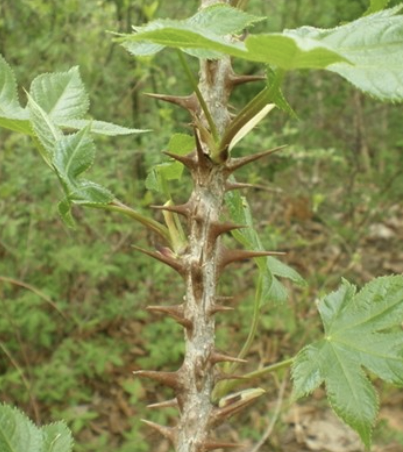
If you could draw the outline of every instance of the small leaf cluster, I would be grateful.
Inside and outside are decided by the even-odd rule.
[[[59,212],[68,226],[75,226],[71,213],[72,204],[92,206],[108,205],[115,197],[108,189],[96,183],[79,177],[92,166],[95,158],[95,147],[92,137],[92,133],[111,136],[138,133],[143,131],[121,127],[116,125],[84,118],[89,109],[89,98],[77,67],[74,67],[67,72],[43,74],[33,79],[28,97],[28,104],[24,109],[19,104],[16,81],[12,70],[2,56],[0,56],[0,126],[31,136],[34,140],[38,150],[46,163],[56,174],[61,184],[65,197],[59,204]],[[65,134],[65,131],[77,130],[77,132]]]

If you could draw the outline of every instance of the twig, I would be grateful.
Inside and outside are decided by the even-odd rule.
[[[288,375],[286,375],[283,380],[281,384],[274,412],[272,417],[263,435],[259,441],[249,452],[258,452],[259,450],[264,444],[270,436],[272,432],[280,414],[281,409],[284,397],[284,394],[288,379]]]
[[[64,313],[47,295],[40,290],[33,286],[29,284],[19,280],[10,277],[0,276],[0,281],[24,288],[34,293],[40,297],[61,315],[65,320],[69,320],[69,316]]]
[[[27,391],[33,411],[36,422],[39,423],[41,419],[39,409],[34,395],[32,389],[31,383],[26,377],[23,370],[16,360],[13,357],[3,342],[0,341],[0,349],[7,357],[11,363],[20,375],[23,383]]]

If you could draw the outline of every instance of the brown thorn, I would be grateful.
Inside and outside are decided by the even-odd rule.
[[[247,361],[243,359],[234,357],[215,351],[214,351],[210,357],[210,361],[213,365],[218,363],[220,362],[224,362],[243,363],[241,364],[247,363]]]
[[[214,240],[219,236],[222,234],[238,229],[246,228],[249,226],[244,225],[240,225],[230,222],[226,222],[222,223],[218,222],[213,222],[212,224],[211,222],[210,235],[210,239]]]
[[[176,398],[174,399],[173,399],[148,405],[147,404],[147,408],[151,409],[168,408],[174,407],[174,408],[178,407],[178,402]]]
[[[188,217],[190,213],[190,211],[188,203],[184,203],[186,204],[179,205],[175,205],[159,206],[155,205],[149,206],[152,208],[158,210],[166,211],[175,213]]]
[[[173,256],[173,252],[171,256],[167,254],[169,253],[164,254],[160,252],[149,251],[139,247],[133,245],[133,248],[140,252],[149,256],[169,266],[179,273],[183,277],[185,273],[184,267],[179,258]]]
[[[281,252],[267,251],[240,250],[236,250],[224,249],[221,254],[219,264],[219,270],[221,271],[228,265],[235,262],[247,260],[253,258],[272,256],[284,255],[285,253]]]
[[[229,182],[227,181],[225,185],[226,192],[228,192],[234,190],[249,188],[253,188],[256,186],[253,184],[245,183],[233,182]]]
[[[229,85],[233,87],[247,83],[258,81],[262,81],[266,80],[266,77],[262,75],[238,75],[232,74],[229,78]]]
[[[146,308],[148,311],[160,313],[169,315],[172,318],[177,322],[184,327],[188,329],[192,329],[193,325],[192,321],[184,317],[184,310],[182,305],[177,305],[173,306],[149,306]]]
[[[153,422],[143,419],[141,419],[141,422],[145,423],[147,425],[157,431],[163,436],[173,443],[174,443],[176,434],[176,430],[174,428],[170,427],[163,426]]]
[[[216,408],[212,411],[210,421],[210,425],[215,428],[227,419],[240,412],[245,408],[249,406],[255,402],[257,398],[241,401],[222,407]]]
[[[180,387],[179,374],[178,372],[151,371],[143,370],[139,370],[132,373],[136,376],[141,377],[148,378],[157,382],[161,384],[169,387],[176,390]]]
[[[238,448],[242,445],[238,443],[220,442],[212,440],[208,440],[202,444],[198,447],[198,452],[205,452],[212,451],[218,449],[223,449]]]
[[[225,313],[226,312],[234,311],[234,308],[220,305],[213,305],[210,309],[208,313],[210,316],[221,312]]]
[[[197,98],[194,93],[190,95],[186,96],[176,96],[163,94],[149,93],[143,93],[152,98],[163,101],[168,102],[179,106],[189,111],[193,115],[197,113],[199,106]]]
[[[194,157],[194,152],[192,152],[186,155],[180,155],[168,152],[169,151],[163,151],[164,154],[178,161],[188,168],[190,170],[195,170],[197,166],[197,162]]]
[[[275,148],[258,153],[252,154],[239,158],[232,158],[227,165],[227,172],[231,174],[232,173],[242,167],[246,165],[262,158],[268,156],[285,148],[286,144]]]

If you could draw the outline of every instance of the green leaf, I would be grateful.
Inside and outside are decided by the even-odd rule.
[[[184,167],[180,162],[169,159],[171,161],[153,166],[149,172],[145,182],[145,186],[149,190],[168,195],[166,192],[166,181],[173,180],[180,180],[182,176]],[[185,134],[174,134],[170,139],[168,146],[168,150],[174,154],[183,155],[187,154],[194,150],[195,146],[195,140],[193,136]]]
[[[254,24],[267,19],[264,17],[251,15],[240,10],[223,4],[218,4],[200,10],[193,16],[185,21],[186,23],[208,29],[210,31],[220,36],[241,33],[246,28]]]
[[[331,64],[342,61],[348,63],[347,59],[331,48],[325,43],[306,36],[286,34],[272,33],[273,34],[251,35],[246,39],[245,44],[248,51],[245,58],[251,60],[269,64],[285,70],[289,70],[309,68],[321,69],[325,68]]]
[[[142,133],[148,132],[151,130],[141,129],[136,129],[123,127],[115,124],[102,121],[95,120],[79,119],[74,119],[70,120],[64,120],[56,123],[63,129],[68,129],[79,130],[89,126],[92,133],[101,135],[110,136],[126,135]]]
[[[264,20],[265,18],[248,14],[240,10],[226,5],[220,4],[204,8],[200,10],[193,16],[184,20],[159,20],[153,21],[142,27],[133,27],[136,34],[140,36],[135,41],[131,40],[130,35],[126,35],[129,39],[122,45],[132,54],[138,56],[149,56],[161,51],[164,47],[168,45],[165,39],[171,40],[174,36],[169,37],[170,32],[169,29],[186,31],[191,32],[196,29],[198,31],[197,35],[190,33],[192,38],[188,43],[184,34],[179,38],[182,45],[178,46],[186,52],[199,58],[219,58],[224,48],[201,47],[200,44],[203,40],[203,31],[210,34],[210,36],[213,41],[218,38],[217,45],[219,46],[221,42],[226,46],[226,41],[223,37],[230,34],[235,34],[243,30],[254,23]],[[165,37],[162,36],[162,42],[158,41],[161,37],[151,36],[150,40],[147,33],[164,29],[166,30]]]
[[[78,67],[73,67],[67,72],[43,74],[34,79],[31,85],[30,93],[35,101],[49,116],[53,121],[58,122],[74,119],[78,119],[85,115],[89,107],[89,97],[80,76]]]
[[[277,83],[278,75],[272,68],[268,67],[266,72],[267,74],[267,85],[270,89],[270,102],[272,102],[279,108],[297,120],[297,116],[296,114],[286,99],[282,91],[281,87],[281,83]]]
[[[67,195],[59,204],[58,207],[59,213],[64,223],[71,228],[75,228],[75,222],[71,213],[71,209],[73,204],[90,207],[98,207],[108,205],[114,198],[113,193],[104,187],[91,181],[81,179],[75,182],[75,186],[67,186],[62,182],[63,187]]]
[[[95,207],[97,206],[109,204],[114,198],[113,192],[98,184],[91,181],[84,180],[80,180],[78,185],[74,191],[70,194],[69,199],[73,202],[77,204]]]
[[[274,257],[270,256],[267,259],[267,264],[270,269],[273,273],[275,275],[281,278],[285,278],[290,280],[296,284],[302,286],[306,285],[306,282],[298,272],[281,261]]]
[[[180,155],[184,155],[193,151],[195,147],[195,139],[193,136],[185,134],[175,134],[171,136],[168,146],[168,150],[173,153]]]
[[[67,195],[76,185],[76,178],[82,173],[90,168],[94,162],[95,154],[95,147],[90,135],[89,128],[89,127],[83,129],[75,134],[64,136],[59,139],[56,144],[52,163],[59,177],[64,184],[67,190]]]
[[[403,320],[403,276],[390,276],[376,279],[369,283],[356,295],[355,287],[345,280],[338,290],[325,297],[319,302],[318,307],[325,329],[324,338],[304,348],[297,356],[293,364],[294,397],[298,398],[310,393],[324,382],[329,400],[334,410],[344,421],[358,432],[365,445],[369,447],[371,439],[371,430],[375,422],[378,406],[375,390],[364,372],[363,368],[386,381],[403,386],[403,333],[400,328]]]
[[[128,40],[122,43],[122,46],[131,54],[137,57],[146,57],[151,56],[157,53],[165,48],[165,45],[155,44],[151,42],[137,42]]]
[[[26,119],[26,114],[24,110],[20,105],[18,98],[17,86],[14,74],[11,68],[3,57],[4,56],[0,55],[0,116],[8,118],[22,119]]]
[[[68,227],[72,229],[74,229],[76,225],[74,218],[72,215],[71,210],[72,204],[68,198],[66,198],[59,202],[58,207],[59,214],[64,224]]]
[[[384,9],[389,4],[390,0],[370,0],[370,5],[366,12],[365,11],[364,15],[367,15],[375,13]]]
[[[10,130],[28,135],[33,135],[33,131],[29,120],[27,119],[19,119],[1,116],[0,117],[0,127],[3,127]],[[25,114],[26,118],[28,118],[28,113]]]
[[[250,60],[274,65],[285,70],[300,68],[323,68],[331,64],[342,61],[347,61],[345,57],[340,55],[325,44],[311,38],[276,33],[261,35],[249,36],[244,42],[236,41],[232,42],[228,40],[227,35],[235,33],[252,23],[263,19],[250,15],[226,5],[217,5],[202,10],[194,16],[185,20],[159,20],[151,22],[142,27],[135,27],[135,33],[131,35],[121,35],[125,46],[133,55],[149,55],[154,51],[158,51],[167,46],[181,49],[194,56],[213,59],[226,54]],[[138,43],[138,51],[133,43]]]
[[[342,76],[362,91],[382,100],[403,101],[403,17],[397,14],[402,10],[403,4],[396,7],[363,17],[353,22],[331,29],[323,30],[310,27],[303,27],[297,30],[286,32],[291,36],[307,37],[320,42],[344,56],[351,64],[340,62],[330,65],[326,69]]]
[[[73,440],[70,431],[64,422],[57,422],[42,427],[41,429],[43,436],[43,452],[71,452],[73,448]]]
[[[176,162],[164,163],[153,166],[146,179],[146,188],[160,193],[164,193],[165,188],[164,187],[165,181],[174,180],[180,180],[181,176],[182,176],[184,167],[180,162]]]
[[[41,153],[47,164],[50,166],[53,158],[54,149],[57,141],[63,138],[63,134],[62,133],[43,109],[35,101],[28,93],[28,109],[30,116],[30,120],[32,124],[34,132],[42,147]]]
[[[75,224],[74,220],[71,214],[71,208],[73,204],[83,205],[94,207],[108,204],[114,199],[114,195],[107,189],[93,182],[83,179],[78,179],[78,177],[92,166],[95,158],[95,147],[90,134],[90,124],[87,127],[74,134],[63,136],[56,143],[52,163],[55,171],[60,181],[66,196],[58,205],[59,214],[66,225],[73,228]]]
[[[29,419],[29,418],[16,408],[2,404],[0,407],[0,448],[1,452],[42,452],[42,435],[40,431]]]

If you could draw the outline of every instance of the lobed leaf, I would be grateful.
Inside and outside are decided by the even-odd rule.
[[[402,10],[403,4],[393,8],[365,16],[353,22],[331,29],[318,29],[310,27],[303,27],[297,30],[288,31],[287,34],[291,36],[307,37],[320,42],[342,55],[353,64],[338,62],[328,66],[327,70],[337,73],[346,79],[362,91],[382,100],[403,101],[403,17],[397,14]]]
[[[308,394],[324,382],[329,400],[336,413],[348,424],[358,432],[365,445],[369,447],[371,439],[371,430],[375,422],[378,406],[375,390],[363,371],[365,369],[386,381],[403,386],[403,333],[400,328],[403,318],[403,276],[389,276],[376,279],[370,282],[357,294],[354,286],[344,280],[339,289],[323,298],[317,305],[324,325],[325,333],[324,338],[304,348],[295,359],[292,372],[294,383],[294,397],[298,398]]]

